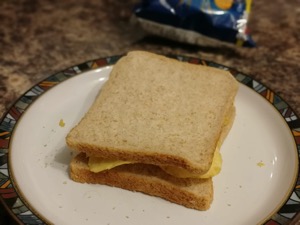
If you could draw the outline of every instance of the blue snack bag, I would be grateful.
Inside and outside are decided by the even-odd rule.
[[[171,39],[192,44],[207,45],[211,45],[215,46],[224,43],[232,43],[239,46],[250,47],[256,46],[247,30],[247,24],[252,2],[251,0],[142,0],[140,4],[136,6],[134,11],[136,19],[143,29],[150,33]]]

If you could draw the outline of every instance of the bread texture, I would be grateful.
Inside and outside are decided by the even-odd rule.
[[[94,173],[90,171],[87,164],[88,160],[85,153],[81,153],[74,157],[70,165],[70,176],[74,181],[83,183],[102,184],[118,187],[124,189],[138,191],[150,195],[160,197],[174,203],[182,205],[186,207],[201,210],[206,210],[209,208],[213,198],[213,188],[212,179],[197,179],[185,178],[187,179],[177,178],[169,175],[157,166],[154,165],[136,164],[123,165],[100,173]]]
[[[137,162],[145,164],[162,165],[182,168],[192,173],[202,174],[208,171],[212,162],[214,152],[222,131],[223,125],[232,108],[233,101],[238,89],[238,83],[229,72],[205,66],[191,64],[151,53],[140,51],[134,51],[121,58],[112,69],[109,79],[102,89],[89,110],[79,123],[71,130],[66,139],[68,146],[72,149],[83,152],[87,155],[98,156],[106,158]],[[165,184],[164,187],[172,187]]]

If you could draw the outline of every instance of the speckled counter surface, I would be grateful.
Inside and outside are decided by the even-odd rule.
[[[287,101],[299,116],[300,112],[300,0],[289,1],[279,0],[271,1],[269,5],[264,1],[254,1],[249,25],[258,47],[253,49],[239,48],[234,46],[219,48],[182,44],[147,35],[137,27],[130,24],[129,19],[133,5],[137,1],[117,1],[107,0],[103,1],[93,0],[88,1],[80,0],[59,1],[55,0],[40,1],[34,0],[16,0],[12,1],[0,1],[0,116],[4,113],[18,97],[36,83],[56,72],[91,59],[125,53],[130,50],[141,49],[166,54],[171,53],[198,57],[233,67],[247,74],[260,81],[276,92]]]

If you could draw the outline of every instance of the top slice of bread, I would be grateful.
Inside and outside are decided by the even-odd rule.
[[[120,59],[113,67],[109,79],[100,92],[94,103],[79,123],[71,130],[66,139],[70,148],[83,152],[90,155],[143,163],[181,167],[193,173],[205,173],[210,167],[217,142],[220,136],[225,118],[232,108],[233,101],[238,89],[238,83],[229,72],[205,66],[191,64],[151,53],[140,51],[133,51]]]

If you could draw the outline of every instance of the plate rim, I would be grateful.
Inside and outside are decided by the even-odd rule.
[[[27,202],[25,197],[23,197],[22,192],[14,180],[13,172],[11,170],[9,157],[10,145],[10,141],[14,131],[19,120],[26,111],[36,100],[53,87],[71,78],[86,72],[91,71],[105,67],[114,65],[124,54],[94,59],[68,68],[59,72],[53,74],[38,82],[21,95],[16,101],[12,103],[8,110],[4,113],[0,120],[0,157],[3,159],[0,165],[3,169],[0,169],[0,202],[13,219],[20,224],[23,224],[24,219],[21,214],[27,211],[26,220],[31,220],[35,224],[50,224],[52,223],[42,216]],[[168,57],[193,64],[199,64],[229,71],[236,79],[240,83],[246,86],[269,102],[277,111],[281,116],[284,121],[294,140],[295,144],[295,149],[298,156],[296,166],[297,166],[293,180],[293,184],[289,189],[289,193],[286,193],[286,196],[271,213],[262,219],[261,223],[266,224],[282,224],[282,220],[286,220],[284,224],[290,224],[294,219],[300,215],[300,201],[295,204],[287,204],[294,193],[300,198],[299,156],[300,146],[300,120],[289,104],[271,89],[260,81],[233,68],[221,64],[195,57],[180,55],[165,55]],[[288,218],[282,214],[286,212],[294,214]],[[18,200],[18,207],[13,207]],[[2,171],[6,169],[7,177]],[[24,209],[20,210],[21,205]],[[7,129],[1,129],[6,126]]]

